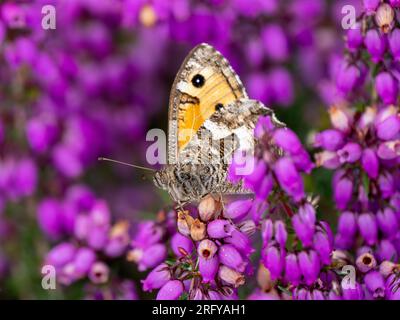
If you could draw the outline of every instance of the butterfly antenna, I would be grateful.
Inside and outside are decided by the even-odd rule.
[[[101,161],[107,161],[116,163],[132,167],[148,171],[154,172],[157,170],[153,170],[155,169],[140,166],[131,164],[124,162],[108,158],[102,157],[98,157],[98,160]]]

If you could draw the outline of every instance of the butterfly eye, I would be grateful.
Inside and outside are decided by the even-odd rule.
[[[218,111],[222,109],[223,108],[223,104],[219,103],[215,105],[215,110]]]
[[[204,77],[200,74],[196,74],[195,77],[194,75],[191,81],[194,87],[195,86],[196,88],[200,88],[204,85],[205,81]]]

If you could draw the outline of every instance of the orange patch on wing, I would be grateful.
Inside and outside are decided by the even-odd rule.
[[[215,106],[220,103],[221,104],[226,105],[242,97],[242,93],[240,91],[232,89],[227,80],[222,73],[217,73],[207,74],[207,71],[205,77],[207,79],[205,85],[201,88],[187,87],[184,93],[198,99],[199,103],[182,103],[179,105],[178,120],[178,146],[181,151],[186,146],[197,132],[206,120],[210,118],[215,111]]]

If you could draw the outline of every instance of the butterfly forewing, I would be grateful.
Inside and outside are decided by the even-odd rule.
[[[240,80],[237,75],[224,57],[212,47],[206,44],[201,44],[194,48],[189,54],[182,65],[175,79],[171,92],[169,110],[168,163],[178,163],[190,156],[194,159],[204,154],[204,152],[181,152],[186,148],[190,148],[190,144],[192,140],[197,139],[194,143],[195,146],[199,145],[204,136],[207,138],[207,133],[203,133],[203,124],[207,120],[217,111],[222,107],[238,99],[247,98],[246,92]]]

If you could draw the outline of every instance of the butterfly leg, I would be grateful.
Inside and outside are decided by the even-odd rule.
[[[184,206],[189,202],[185,201],[187,202],[178,202],[176,206],[175,205],[175,210],[179,210],[183,212],[184,210]]]

